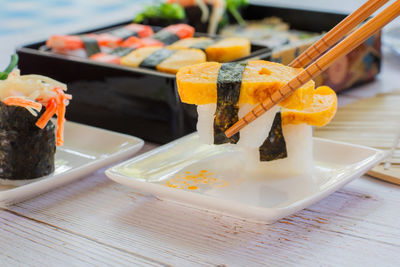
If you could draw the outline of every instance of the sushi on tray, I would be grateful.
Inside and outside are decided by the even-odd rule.
[[[150,26],[135,24],[129,24],[125,26],[105,33],[94,33],[79,35],[53,35],[47,40],[46,44],[53,52],[62,54],[85,57],[89,57],[103,51],[111,51],[111,49],[116,48],[125,40],[131,37],[136,37],[143,38],[151,36],[154,32]]]
[[[120,64],[131,67],[137,67],[154,69],[163,72],[171,73],[175,74],[180,67],[191,65],[208,61],[226,62],[235,60],[250,55],[251,51],[251,47],[250,42],[245,38],[235,37],[215,40],[208,37],[194,37],[194,28],[185,24],[177,24],[166,27],[155,33],[150,26],[135,24],[130,24],[123,27],[107,32],[71,36],[65,35],[63,36],[57,35],[50,37],[46,44],[53,52],[66,55],[84,57],[97,61],[107,63]]]
[[[97,33],[93,33],[78,35],[53,35],[47,40],[46,44],[51,50],[53,52],[60,54],[91,58],[93,55],[100,54],[118,54],[118,50],[114,52],[115,49],[126,48],[131,48],[131,50],[146,46],[165,46],[183,38],[193,37],[194,32],[194,28],[185,24],[178,24],[169,26],[155,33],[150,26],[138,24],[129,24],[124,26],[107,32]]]
[[[299,74],[302,69],[289,67],[278,63],[258,60],[245,63],[223,63],[209,62],[181,68],[177,74],[178,91],[182,102],[197,105],[198,118],[197,129],[201,142],[212,145],[234,144],[240,147],[246,161],[245,165],[249,172],[259,172],[283,174],[289,174],[309,173],[313,168],[312,141],[312,126],[325,126],[333,117],[337,108],[337,97],[333,90],[325,86],[314,88],[314,81],[309,81],[288,98],[268,111],[230,138],[225,137],[224,132],[246,114],[277,90]]]
[[[250,55],[251,49],[251,45],[249,40],[245,38],[237,37],[225,38],[217,40],[207,37],[194,37],[180,40],[170,45],[170,48],[176,49],[195,48],[201,49],[205,52],[207,57],[207,61],[226,62],[233,61],[240,58]]]
[[[12,70],[16,65],[18,60],[17,55],[13,55],[12,61],[5,71],[0,73],[0,177],[0,181],[10,183],[17,180],[27,180],[37,178],[48,175],[54,171],[54,157],[56,150],[56,146],[62,146],[64,142],[63,135],[66,107],[71,99],[71,95],[64,93],[67,90],[66,85],[47,77],[39,75],[20,75],[18,70]],[[51,120],[54,115],[58,118],[55,123]]]

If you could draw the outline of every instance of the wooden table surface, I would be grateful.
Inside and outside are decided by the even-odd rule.
[[[163,201],[151,196],[138,193],[131,189],[109,180],[104,173],[104,168],[78,181],[35,198],[0,210],[0,266],[122,266],[309,266],[400,266],[400,187],[365,176],[352,182],[323,200],[272,225],[257,223],[186,206],[175,202]],[[383,72],[375,83],[348,92],[340,96],[341,106],[356,99],[399,87],[397,82],[400,71],[400,57],[388,56],[385,61]],[[153,144],[146,144],[143,151],[155,148]]]

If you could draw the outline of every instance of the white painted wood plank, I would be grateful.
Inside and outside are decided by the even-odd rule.
[[[95,265],[100,266],[114,266],[128,264],[136,266],[165,266],[164,264],[140,257],[118,249],[101,244],[51,226],[22,217],[8,211],[0,210],[0,266],[91,266]]]
[[[226,264],[228,266],[241,266],[245,265],[258,266],[293,266],[297,265],[312,266],[347,265],[358,266],[375,266],[383,263],[387,266],[397,266],[400,249],[400,231],[397,212],[400,202],[400,192],[397,187],[370,179],[359,179],[338,192],[307,209],[271,225],[256,224],[245,220],[187,207],[168,201],[161,201],[155,198],[135,193],[130,189],[109,181],[99,170],[91,177],[40,197],[12,207],[10,209],[25,216],[49,223],[57,227],[128,252],[179,266]]]

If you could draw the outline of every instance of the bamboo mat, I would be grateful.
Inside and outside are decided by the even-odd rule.
[[[321,128],[316,128],[314,132],[314,136],[373,147],[387,151],[390,151],[397,133],[400,129],[400,89],[389,93],[381,94],[371,98],[362,99],[348,105],[339,108],[334,118],[330,124]],[[392,164],[389,170],[385,170],[382,163],[371,170],[366,174],[394,183],[400,184],[400,148],[397,146],[390,161]]]

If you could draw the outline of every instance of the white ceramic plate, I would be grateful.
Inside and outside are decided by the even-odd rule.
[[[195,206],[255,221],[270,223],[289,215],[310,205],[327,196],[355,178],[360,176],[382,159],[385,155],[382,151],[367,147],[314,138],[314,151],[315,167],[313,176],[280,177],[264,175],[246,174],[243,170],[243,159],[233,146],[212,146],[201,144],[196,133],[184,137],[108,169],[105,174],[113,180],[143,192],[150,193],[158,197],[180,202],[186,205]],[[198,174],[202,171],[210,176],[207,184],[200,184],[197,189],[189,189],[184,183],[189,180],[181,178],[187,175]],[[165,185],[169,183],[186,189],[172,188]]]
[[[43,193],[89,174],[99,168],[129,157],[135,153],[142,147],[144,143],[141,139],[127,135],[85,125],[66,121],[64,133],[65,144],[61,147],[57,147],[55,162],[56,168],[54,173],[50,175],[23,183],[18,186],[0,184],[0,205],[7,205],[16,203]]]

